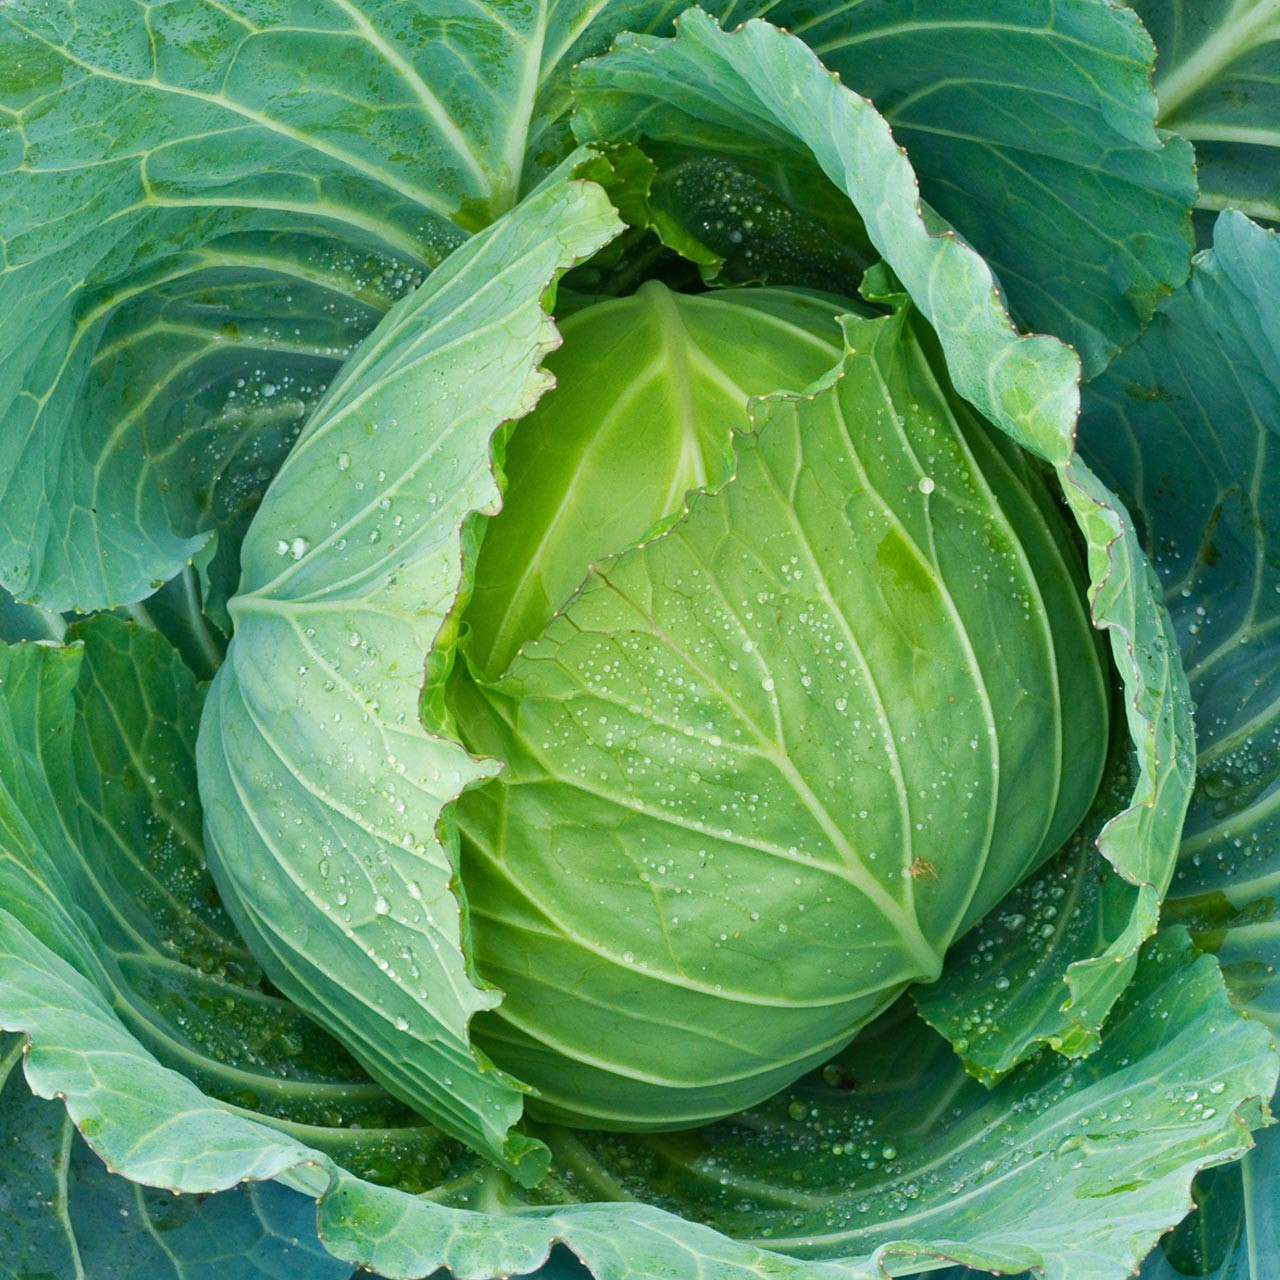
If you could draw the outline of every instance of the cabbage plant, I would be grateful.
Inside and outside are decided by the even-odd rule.
[[[12,3],[0,12],[0,970],[6,1264],[15,1276],[555,1276],[846,1279],[945,1269],[1067,1277],[1267,1276],[1276,1268],[1275,951],[1280,256],[1274,157],[1275,5],[1113,7],[1098,0],[737,3],[683,11],[660,0],[402,6],[365,0]]]

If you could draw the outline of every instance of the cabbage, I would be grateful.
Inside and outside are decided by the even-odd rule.
[[[683,13],[649,0],[480,5],[12,2],[0,9],[0,1040],[6,1257],[21,1276],[505,1276],[842,1280],[943,1268],[1092,1279],[1269,1274],[1277,1194],[1275,945],[1280,265],[1273,155],[1274,4],[1142,7],[1160,54],[1133,12],[1090,0],[726,5]]]

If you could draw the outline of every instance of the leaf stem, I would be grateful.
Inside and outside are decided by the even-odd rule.
[[[1239,57],[1268,39],[1280,39],[1280,0],[1262,0],[1249,12],[1249,0],[1239,0],[1219,27],[1187,60],[1163,77],[1157,76],[1156,88],[1162,125],[1170,128],[1170,121],[1185,104],[1222,74],[1223,70]],[[1278,28],[1268,33],[1267,28],[1276,23]]]

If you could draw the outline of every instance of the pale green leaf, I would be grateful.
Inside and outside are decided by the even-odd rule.
[[[582,582],[591,564],[640,540],[680,510],[688,490],[719,487],[733,470],[733,430],[748,426],[747,403],[753,394],[802,389],[832,370],[843,350],[836,303],[791,290],[751,291],[722,302],[717,294],[682,295],[653,280],[635,294],[576,312],[559,323],[565,347],[548,357],[547,366],[557,380],[555,395],[516,429],[505,449],[506,491],[501,515],[487,526],[473,594],[467,608],[468,658],[494,676],[505,670],[523,640],[536,638]]]
[[[674,41],[632,38],[607,57],[584,65],[578,78],[582,111],[576,127],[584,138],[674,138],[707,145],[709,139],[752,139],[761,156],[794,156],[817,165],[847,194],[864,219],[868,236],[937,333],[955,389],[1015,440],[1055,465],[1088,545],[1094,619],[1109,632],[1113,659],[1124,686],[1124,711],[1132,744],[1133,789],[1126,807],[1109,820],[1099,846],[1121,878],[1119,908],[1106,911],[1091,959],[1065,958],[1037,969],[1036,984],[1054,984],[1070,960],[1069,985],[1051,1022],[1005,1016],[1011,996],[974,993],[961,967],[936,997],[948,1016],[933,1015],[956,1039],[964,1038],[976,1069],[1004,1071],[1046,1039],[1076,1053],[1095,1045],[1101,1022],[1127,981],[1138,946],[1156,927],[1158,905],[1170,875],[1192,773],[1189,704],[1179,666],[1172,659],[1174,642],[1149,569],[1113,498],[1072,452],[1079,366],[1072,353],[1051,337],[1018,337],[1002,308],[987,264],[950,232],[931,230],[918,210],[916,181],[909,164],[871,104],[840,86],[802,43],[758,21],[726,36],[704,13],[690,11]],[[957,1028],[960,1020],[990,1012],[987,1046]],[[964,1005],[992,1001],[991,1010],[964,1010]]]
[[[378,1080],[450,1133],[517,1166],[537,1154],[526,1140],[506,1133],[521,1111],[521,1091],[470,1048],[466,1031],[471,1015],[499,998],[471,975],[464,951],[465,909],[441,812],[459,793],[494,770],[418,724],[424,664],[462,588],[463,527],[474,512],[495,509],[499,493],[488,462],[492,437],[502,424],[528,412],[549,381],[537,362],[558,340],[542,301],[559,273],[606,242],[618,227],[600,187],[559,180],[463,247],[411,298],[395,309],[344,369],[282,468],[244,541],[242,591],[229,604],[237,632],[209,696],[200,734],[199,759],[210,863],[229,910],[277,987],[338,1037]]]
[[[1084,574],[1040,473],[951,393],[929,328],[905,305],[891,318],[844,317],[846,357],[824,384],[754,405],[752,434],[737,440],[737,472],[718,492],[690,494],[682,519],[594,570],[541,636],[527,644],[499,682],[473,685],[460,673],[453,704],[464,743],[505,763],[504,774],[457,805],[477,968],[507,992],[503,1006],[476,1019],[475,1038],[538,1091],[529,1112],[587,1126],[663,1128],[715,1117],[759,1101],[835,1052],[909,983],[935,979],[946,947],[1060,845],[1086,811],[1106,759],[1108,688],[1083,601]]]

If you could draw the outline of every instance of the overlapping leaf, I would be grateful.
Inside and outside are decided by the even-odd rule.
[[[1133,6],[1156,42],[1158,53],[1155,85],[1162,125],[1190,140],[1195,148],[1199,189],[1196,202],[1200,210],[1239,209],[1255,218],[1280,222],[1280,10],[1269,0],[1134,0]]]
[[[0,16],[0,586],[56,609],[105,607],[139,599],[171,577],[217,526],[225,530],[220,571],[235,587],[234,547],[274,470],[342,361],[394,300],[413,288],[469,232],[499,216],[520,197],[526,169],[543,171],[563,158],[567,60],[604,47],[612,30],[591,0],[477,10],[471,19],[419,6],[327,0],[287,14],[266,0],[81,5],[18,2]],[[670,0],[631,0],[609,15],[648,30],[671,12]]]
[[[1226,214],[1216,224],[1213,249],[1199,259],[1189,284],[1164,303],[1143,339],[1090,388],[1081,429],[1082,446],[1118,489],[1139,521],[1161,579],[1198,708],[1199,774],[1166,912],[1190,925],[1199,944],[1218,954],[1234,998],[1273,1031],[1280,1027],[1280,931],[1274,887],[1280,861],[1280,706],[1276,694],[1280,660],[1280,502],[1280,445],[1275,424],[1280,420],[1280,239],[1237,214]],[[1251,1156],[1251,1203],[1266,1207],[1280,1192],[1272,1160]],[[1246,1252],[1255,1230],[1240,1240]]]
[[[1205,956],[1188,968],[1189,944],[1176,933],[1148,945],[1135,982],[1117,1010],[1102,1050],[1079,1064],[1046,1054],[989,1090],[966,1076],[948,1047],[911,1016],[909,1004],[900,1005],[829,1066],[767,1104],[695,1133],[633,1137],[551,1131],[557,1169],[576,1194],[635,1194],[686,1214],[692,1211],[732,1236],[815,1258],[882,1257],[896,1274],[944,1257],[998,1270],[1042,1269],[1050,1277],[1121,1277],[1130,1274],[1159,1232],[1182,1216],[1196,1154],[1227,1160],[1247,1142],[1246,1125],[1255,1124],[1275,1066],[1269,1035],[1229,1014],[1215,967]],[[1232,1124],[1235,1137],[1210,1154],[1199,1135],[1217,1130],[1235,1071],[1243,1071],[1250,1100]],[[1213,1011],[1204,1022],[1190,1010]]]
[[[1078,362],[1054,339],[1018,337],[994,294],[989,267],[951,234],[932,231],[917,210],[915,176],[872,105],[840,87],[803,44],[760,22],[725,36],[705,14],[685,14],[674,42],[635,37],[580,71],[580,135],[589,138],[675,138],[702,145],[754,146],[760,154],[816,162],[831,181],[845,190],[863,217],[868,236],[937,332],[955,389],[1024,446],[1059,468],[1064,491],[1088,542],[1094,618],[1111,632],[1111,652],[1124,685],[1133,781],[1127,807],[1110,818],[1099,845],[1118,875],[1105,900],[1092,906],[1092,946],[1038,963],[1015,989],[1012,971],[995,991],[974,990],[967,956],[957,959],[931,997],[935,1022],[964,1047],[976,1070],[1005,1071],[1045,1039],[1077,1053],[1095,1044],[1101,1023],[1128,979],[1138,947],[1156,926],[1159,901],[1168,882],[1191,780],[1189,704],[1153,579],[1115,500],[1073,455],[1072,434],[1078,402]],[[1013,1007],[1026,980],[1042,991],[1054,986],[1069,963],[1068,991],[1057,990],[1046,1017]]]
[[[867,1157],[833,1140],[832,1125],[849,1126],[862,1114],[849,1105],[849,1091],[838,1068],[829,1080],[808,1082],[765,1121],[778,1126],[777,1149],[758,1142],[761,1129],[741,1140],[762,1157],[779,1156],[768,1168],[736,1163],[736,1173],[764,1174],[749,1185],[725,1184],[703,1147],[680,1145],[717,1140],[716,1134],[674,1141],[679,1176],[709,1179],[694,1191],[663,1178],[636,1184],[646,1196],[667,1201],[681,1216],[625,1200],[626,1189],[616,1180],[597,1182],[601,1163],[585,1163],[572,1144],[556,1145],[563,1162],[560,1183],[549,1183],[544,1197],[621,1196],[619,1203],[540,1209],[523,1208],[519,1194],[497,1173],[481,1174],[473,1185],[437,1192],[444,1202],[453,1194],[470,1195],[497,1210],[520,1208],[521,1212],[492,1214],[452,1207],[351,1176],[348,1147],[334,1156],[213,1100],[156,1059],[165,1046],[140,1043],[138,1010],[123,1010],[133,1020],[127,1031],[111,1006],[120,990],[109,951],[87,933],[77,904],[76,874],[62,875],[60,864],[75,870],[74,849],[70,860],[31,875],[30,851],[72,841],[41,773],[51,762],[68,777],[75,773],[74,735],[65,718],[66,700],[81,677],[73,651],[23,650],[23,681],[10,681],[0,691],[6,695],[0,762],[0,840],[9,855],[3,863],[4,901],[17,914],[0,919],[0,1025],[21,1030],[33,1039],[27,1063],[30,1084],[43,1096],[65,1095],[69,1114],[112,1166],[131,1178],[196,1192],[231,1186],[236,1180],[276,1176],[311,1195],[327,1192],[319,1206],[324,1241],[337,1256],[379,1267],[388,1275],[425,1276],[443,1264],[473,1277],[535,1268],[554,1239],[566,1239],[603,1280],[640,1274],[688,1274],[695,1272],[723,1279],[768,1275],[796,1280],[845,1279],[873,1273],[866,1250],[879,1247],[883,1263],[899,1270],[934,1264],[942,1258],[1012,1269],[1043,1266],[1050,1275],[1117,1275],[1116,1267],[1129,1267],[1163,1225],[1168,1225],[1184,1208],[1190,1173],[1207,1162],[1235,1157],[1246,1145],[1245,1129],[1260,1119],[1257,1101],[1274,1087],[1274,1058],[1259,1028],[1233,1020],[1204,960],[1190,968],[1176,944],[1159,944],[1164,959],[1150,954],[1128,1002],[1116,1019],[1116,1043],[1078,1069],[1049,1058],[1000,1085],[998,1113],[983,1111],[978,1089],[948,1060],[950,1072],[929,1078],[927,1066],[935,1061],[923,1047],[930,1042],[922,1028],[897,1037],[896,1046],[908,1057],[891,1074],[900,1091],[887,1090],[884,1115],[899,1117],[872,1131],[881,1145]],[[233,478],[226,506],[218,507],[216,487],[200,482],[192,498],[196,512],[208,500],[221,516],[247,519],[267,476],[327,379],[310,373],[314,367],[326,369],[428,262],[412,260],[459,238],[453,226],[483,222],[496,209],[483,201],[440,216],[424,213],[414,200],[389,193],[391,186],[344,180],[343,161],[322,160],[312,137],[297,140],[296,151],[273,129],[270,164],[260,186],[248,178],[253,200],[295,200],[305,210],[300,223],[292,210],[212,212],[235,183],[175,195],[195,202],[190,208],[133,207],[140,168],[135,162],[146,146],[124,156],[120,166],[82,175],[84,204],[78,206],[72,190],[79,161],[61,174],[26,175],[20,168],[7,191],[30,179],[32,192],[41,182],[68,197],[62,204],[73,211],[65,221],[33,216],[30,227],[11,237],[5,229],[6,276],[0,281],[0,298],[21,301],[21,360],[5,360],[0,380],[4,398],[18,408],[4,420],[8,432],[0,449],[25,449],[22,485],[30,484],[25,528],[5,509],[14,526],[14,544],[24,553],[33,529],[39,546],[59,542],[44,491],[70,475],[83,502],[112,486],[106,483],[100,491],[89,485],[87,469],[57,472],[59,449],[32,444],[22,414],[29,414],[31,389],[52,391],[44,408],[55,445],[61,428],[88,406],[90,420],[99,402],[78,390],[95,348],[100,358],[95,368],[116,394],[134,385],[124,369],[157,335],[182,332],[181,360],[170,362],[179,373],[207,361],[209,394],[197,375],[182,385],[179,377],[155,401],[156,422],[182,398],[205,399],[198,423],[207,423],[209,404],[223,434],[214,440],[215,451],[248,439],[259,427],[270,449],[228,472],[216,456],[207,475]],[[915,215],[913,185],[887,134],[854,100],[840,96],[807,59],[781,37],[756,30],[739,40],[737,51],[752,46],[751,74],[729,80],[737,86],[731,109],[718,118],[726,137],[736,130],[762,148],[778,145],[785,155],[798,154],[784,129],[775,130],[759,115],[744,129],[741,119],[759,107],[762,95],[781,111],[784,99],[795,88],[820,132],[832,133],[834,117],[821,115],[842,105],[857,113],[840,132],[857,164],[855,190],[870,224],[878,227],[883,250],[918,301],[944,327],[956,381],[987,411],[1044,452],[1063,461],[1063,423],[1070,421],[1072,368],[1051,345],[1015,341],[1003,317],[990,301],[991,280],[977,260],[946,240],[932,240]],[[110,112],[101,68],[71,68],[66,50],[88,50],[90,40],[96,57],[136,55],[142,73],[129,72],[145,82],[150,50],[139,40],[141,10],[125,10],[133,19],[78,35],[57,12],[19,5],[18,15],[31,31],[5,27],[5,54],[15,54],[0,61],[0,86],[8,95],[11,129],[4,143],[20,165],[19,134],[33,136],[41,145],[79,146]],[[258,722],[272,731],[302,722],[294,691],[303,692],[306,673],[292,676],[309,658],[289,649],[313,639],[285,624],[289,613],[335,624],[322,644],[332,658],[339,651],[347,673],[355,667],[376,676],[378,664],[393,661],[373,629],[387,623],[385,614],[348,629],[340,611],[329,619],[319,607],[322,588],[336,584],[307,578],[307,554],[314,548],[313,534],[303,524],[313,519],[327,519],[325,499],[333,490],[307,474],[291,500],[274,511],[279,527],[250,544],[258,586],[280,573],[307,589],[278,611],[262,611],[272,622],[257,622],[259,648],[253,663],[242,657],[241,674],[257,665],[267,689],[272,674],[282,690],[257,709],[272,718]],[[1138,746],[1136,796],[1151,807],[1134,806],[1128,825],[1151,822],[1154,830],[1134,840],[1114,825],[1112,851],[1147,844],[1153,851],[1162,849],[1176,816],[1177,773],[1184,766],[1173,749],[1185,727],[1177,720],[1178,694],[1165,665],[1159,617],[1143,611],[1124,613],[1138,560],[1127,541],[1110,547],[1109,559],[1094,566],[1113,593],[1100,601],[1116,622],[1120,667],[1133,678],[1127,707]],[[83,562],[44,565],[50,580],[61,579],[62,569],[90,588],[80,602],[122,598],[154,575],[176,568],[207,527],[200,516],[168,525],[169,516],[150,525],[157,549],[144,572],[142,557],[132,558],[133,534],[119,533],[71,503],[65,509],[81,521],[76,527]],[[361,773],[339,755],[349,749],[341,737],[349,726],[384,747],[381,739],[389,708],[419,742],[410,690],[421,677],[421,647],[417,627],[433,635],[440,614],[403,620],[408,665],[382,673],[400,702],[380,697],[377,708],[357,700],[306,696],[311,719],[308,758],[332,759],[341,785],[359,786]],[[699,1222],[730,1224],[734,1213],[753,1213],[745,1201],[782,1185],[791,1201],[797,1175],[819,1181],[833,1177],[847,1190],[849,1161],[872,1160],[882,1168],[867,1170],[885,1188],[885,1201],[863,1212],[858,1203],[815,1197],[818,1216],[800,1227],[799,1243],[784,1228],[759,1244],[734,1243]],[[532,135],[546,153],[524,159],[526,179],[555,161],[563,81],[553,77],[531,95],[522,92],[535,82],[534,65],[549,66],[561,50],[591,51],[594,7],[557,11],[535,55],[532,42],[510,63],[526,76],[520,81],[519,103],[531,103]],[[990,1170],[981,1161],[966,1173],[959,1206],[949,1206],[951,1183],[924,1181],[938,1170],[909,1126],[921,1119],[920,1098],[937,1104],[924,1118],[935,1119],[955,1102],[972,1103],[974,1123],[995,1146]],[[333,28],[258,64],[260,85],[304,77],[324,57],[317,55],[309,63],[302,47],[325,50],[346,42],[359,46],[366,33],[351,31],[374,10],[344,6],[324,10]],[[1026,1178],[998,1161],[1010,1151],[999,1124],[1025,1114],[1031,1104],[1016,1082],[1044,1070],[1062,1090],[1047,1107],[1055,1119],[1027,1131]],[[1134,1140],[1124,1118],[1126,1096],[1140,1105],[1138,1097],[1124,1092],[1130,1086],[1148,1091],[1149,1080],[1166,1075],[1178,1089],[1161,1098],[1147,1128],[1163,1132],[1169,1143],[1158,1154],[1143,1150],[1143,1165],[1158,1176],[1146,1185],[1134,1185]],[[340,947],[341,961],[358,965],[358,984],[381,982],[378,951],[405,901],[403,894],[393,908],[389,894],[386,913],[379,911],[374,876],[358,889],[365,917],[351,926],[374,940],[374,956]],[[1159,858],[1126,866],[1142,884],[1137,913],[1131,911],[1133,893],[1118,882],[1121,904],[1117,953],[1129,954],[1151,923],[1153,898],[1164,874]],[[264,261],[272,272],[297,280],[302,237],[316,249],[335,234],[360,248],[357,257],[319,263],[318,275],[293,286],[265,288],[258,274]],[[391,497],[375,478],[377,465],[360,449],[338,447],[325,466],[316,455],[314,477],[363,479],[370,497]],[[182,75],[195,84],[219,61],[215,42],[161,40],[156,56],[181,59]],[[1059,1216],[1038,1238],[1044,1179],[1060,1176],[1073,1189],[1102,1189],[1111,1195],[1083,1196],[1068,1203],[1072,1213]],[[205,35],[230,12],[225,7],[175,6],[152,14],[153,32],[168,30],[165,23],[204,25]],[[333,304],[343,316],[357,317],[304,334],[301,353],[288,349],[287,330],[304,303],[311,312]],[[75,222],[120,228],[118,248],[113,240],[99,262],[91,251],[81,262],[72,248]],[[114,487],[125,515],[121,531],[140,515],[151,519],[167,509],[153,498],[159,488],[129,490],[126,476]],[[356,365],[346,385],[348,393],[377,395],[374,379],[396,360],[395,351]],[[197,419],[182,419],[155,438],[155,457],[197,443]],[[43,611],[0,610],[0,626],[47,626],[50,638],[59,638],[61,622]],[[450,551],[440,562],[441,586],[436,601],[441,611],[457,591],[458,542],[449,542]],[[805,1250],[803,1239],[815,1240],[814,1251],[827,1251],[844,1259],[836,1265],[795,1261],[760,1245],[785,1244],[788,1249]],[[1099,543],[1118,529],[1103,509],[1090,506],[1106,496],[1095,489],[1080,503]],[[376,797],[397,837],[418,834],[395,812],[410,785],[395,779],[398,795]],[[115,105],[126,113],[149,96],[164,97],[158,86],[112,81],[122,95]],[[390,506],[381,514],[371,509],[360,533],[381,532],[390,550],[400,527]],[[312,803],[302,792],[308,775],[282,767],[281,761],[270,762],[274,777],[303,807]],[[376,543],[361,562],[354,588],[367,588],[393,560],[383,561]],[[486,10],[475,29],[500,45],[516,30],[517,18],[508,15],[508,27]],[[253,314],[254,333],[221,333],[230,309],[244,300]],[[1227,949],[1234,940],[1250,948],[1256,942],[1225,892],[1232,927],[1220,941]],[[1085,1012],[1077,1025],[1088,1036],[1110,998],[1088,1001],[1077,983],[1077,1003]],[[323,927],[341,906],[334,896],[316,895],[308,926]],[[28,565],[3,557],[0,568],[8,582],[35,591]],[[130,294],[127,264],[151,265],[148,296]],[[971,1201],[996,1214],[1002,1226],[988,1237],[965,1208]],[[659,116],[662,98],[697,93],[696,79],[669,81],[655,97]],[[250,413],[218,418],[225,408],[224,393],[246,391]],[[130,832],[128,809],[115,809],[102,797],[96,805],[104,831],[113,817]],[[1022,1039],[1025,1046],[1064,1033],[1064,1024],[1051,1018]],[[184,141],[158,159],[171,166],[157,171],[166,182],[176,182]],[[434,847],[434,811],[423,846],[431,846],[435,860],[433,874],[447,882],[447,860]],[[212,317],[197,307],[196,280],[218,287],[209,296],[215,298]],[[1108,993],[1126,966],[1104,963],[1087,972],[1103,975]],[[639,115],[638,100],[616,105],[616,117],[629,129]],[[1117,1075],[1093,1076],[1114,1065],[1110,1055],[1130,1045],[1132,1056]],[[138,366],[150,380],[169,377],[164,357]],[[118,455],[129,439],[106,424],[95,440],[109,439]],[[374,426],[382,441],[391,416],[348,421],[348,426]],[[73,299],[75,283],[84,274],[96,279],[96,293]],[[911,1235],[913,1206],[920,1204],[929,1236]],[[316,338],[340,350],[324,354],[321,366],[310,365]],[[439,57],[452,58],[459,46],[456,41],[434,41]],[[363,272],[390,273],[371,292],[364,289]],[[245,898],[266,901],[272,912],[284,899],[255,899],[259,885],[242,885]],[[21,200],[0,210],[0,218],[27,217]],[[265,757],[251,752],[232,763],[256,770]],[[375,841],[364,845],[375,861],[394,850]],[[901,1176],[884,1181],[883,1163],[902,1161]],[[385,223],[397,228],[391,249],[377,237]],[[1084,1142],[1076,1125],[1087,1103],[1087,1114],[1099,1127],[1085,1127]],[[218,151],[233,169],[241,156],[230,144]],[[392,75],[385,54],[376,58],[375,78]],[[1249,1169],[1264,1171],[1273,1156],[1250,1157]],[[1231,1045],[1229,1071],[1211,1048]],[[444,92],[453,83],[447,75],[432,81],[432,91]],[[354,118],[368,123],[369,104],[353,105]],[[122,549],[122,558],[97,562],[101,550]],[[267,651],[271,635],[289,635],[288,644]],[[350,402],[336,396],[328,402],[337,417]],[[242,364],[221,357],[225,344],[232,343]],[[187,476],[199,449],[192,449],[178,471]],[[111,926],[127,937],[130,912]],[[307,93],[291,95],[305,118]],[[1210,828],[1222,834],[1222,814],[1210,815]],[[1239,970],[1232,974],[1236,993],[1246,993]],[[308,862],[306,874],[320,875],[321,860]],[[379,219],[379,227],[360,230],[360,219]],[[283,413],[275,412],[283,389],[289,392]],[[388,1010],[366,1012],[376,1026]],[[839,181],[849,177],[841,162],[833,167]],[[255,865],[266,872],[277,869],[270,858]],[[91,767],[112,753],[83,757]],[[89,435],[68,435],[79,450]],[[198,167],[188,168],[186,180],[199,181]],[[440,901],[456,913],[455,900],[442,894]],[[119,209],[102,203],[123,193]],[[489,368],[484,375],[482,391],[492,391]],[[1262,1206],[1268,1191],[1248,1192]],[[272,823],[281,820],[264,806],[259,809]],[[1153,1027],[1169,1033],[1153,1044]],[[411,900],[410,878],[398,877]],[[513,168],[502,169],[511,192]],[[309,187],[302,179],[315,172],[319,180]],[[1233,791],[1235,802],[1257,793]],[[882,1138],[898,1149],[886,1157]],[[514,156],[514,144],[498,148],[504,155]],[[18,329],[7,330],[8,340],[18,343]],[[798,1150],[802,1168],[785,1151]],[[480,466],[482,484],[488,485],[487,467]],[[471,353],[454,350],[464,365]],[[108,348],[119,339],[117,361]],[[487,430],[480,463],[487,462]],[[62,355],[73,352],[63,374]],[[518,131],[500,132],[509,143]],[[1106,910],[1091,918],[1106,923]],[[6,466],[18,453],[4,453]],[[352,599],[343,600],[341,609],[349,609]]]
[[[1276,1061],[1268,1036],[1232,1014],[1208,959],[1188,969],[1183,945],[1172,937],[1153,950],[1116,1021],[1116,1042],[1083,1068],[1050,1057],[989,1094],[963,1074],[947,1048],[916,1023],[923,1041],[896,1022],[862,1069],[866,1098],[852,1097],[838,1074],[808,1082],[760,1115],[690,1138],[656,1139],[656,1160],[637,1162],[635,1149],[610,1177],[608,1159],[554,1136],[564,1196],[642,1194],[678,1208],[679,1214],[628,1198],[507,1214],[452,1208],[353,1178],[327,1156],[210,1102],[181,1075],[164,1070],[124,1032],[95,989],[6,915],[0,955],[0,1026],[24,1030],[33,1040],[25,1072],[37,1096],[65,1095],[70,1116],[109,1166],[134,1181],[185,1191],[208,1191],[271,1175],[319,1199],[319,1232],[330,1253],[393,1277],[426,1277],[444,1265],[460,1276],[475,1278],[536,1270],[554,1240],[563,1240],[600,1280],[700,1274],[716,1280],[872,1280],[882,1265],[900,1273],[950,1260],[1007,1270],[1036,1266],[1054,1279],[1124,1276],[1160,1229],[1181,1215],[1192,1172],[1206,1162],[1239,1156],[1257,1119],[1260,1096],[1275,1087]],[[733,1228],[735,1215],[744,1215],[759,1240],[735,1242],[702,1222]],[[1046,1218],[1045,1179],[1065,1191],[1058,1216]],[[774,1249],[838,1255],[839,1262],[796,1259]],[[943,1150],[938,1147],[943,1118],[959,1126]],[[1145,1142],[1143,1171],[1135,1172],[1131,1148]]]
[[[134,1036],[170,1066],[182,1071],[210,1095],[305,1132],[310,1142],[344,1152],[362,1172],[422,1187],[433,1184],[454,1159],[453,1146],[369,1080],[347,1054],[288,1003],[262,989],[260,971],[224,913],[204,862],[193,748],[202,698],[191,674],[161,635],[104,616],[73,626],[66,649],[23,644],[1,651],[7,695],[4,835],[0,874],[6,903],[70,962],[94,977]],[[341,1126],[361,1126],[363,1144]]]
[[[4,1151],[0,1185],[0,1274],[11,1280],[40,1275],[98,1280],[145,1275],[162,1280],[288,1280],[302,1272],[311,1280],[349,1280],[351,1267],[326,1253],[316,1238],[314,1207],[307,1198],[272,1182],[255,1183],[212,1197],[183,1196],[135,1184],[110,1173],[79,1136],[60,1102],[34,1098],[27,1090],[18,1064],[21,1037],[8,1037],[9,1050],[0,1060],[4,1081],[0,1097],[0,1150]]]
[[[1052,332],[1075,346],[1089,377],[1139,331],[1159,297],[1186,278],[1190,246],[1187,214],[1195,188],[1189,147],[1157,132],[1149,74],[1155,50],[1130,10],[1089,0],[878,0],[824,0],[816,5],[783,0],[768,7],[764,16],[803,39],[851,88],[873,100],[912,160],[924,198],[988,259],[1006,291],[1014,319],[1033,330]]]
[[[491,439],[502,424],[527,413],[550,380],[537,363],[557,339],[542,302],[558,274],[608,241],[618,225],[599,186],[561,179],[455,253],[418,293],[395,310],[343,371],[279,474],[244,543],[242,592],[229,605],[238,630],[211,690],[201,728],[199,763],[211,865],[229,910],[278,988],[338,1036],[380,1081],[448,1131],[537,1180],[537,1145],[507,1132],[521,1114],[521,1091],[470,1048],[469,1017],[498,1000],[467,971],[464,907],[440,814],[461,791],[491,773],[452,741],[425,733],[418,720],[424,664],[462,588],[463,527],[473,512],[494,509],[499,493],[489,465]]]

